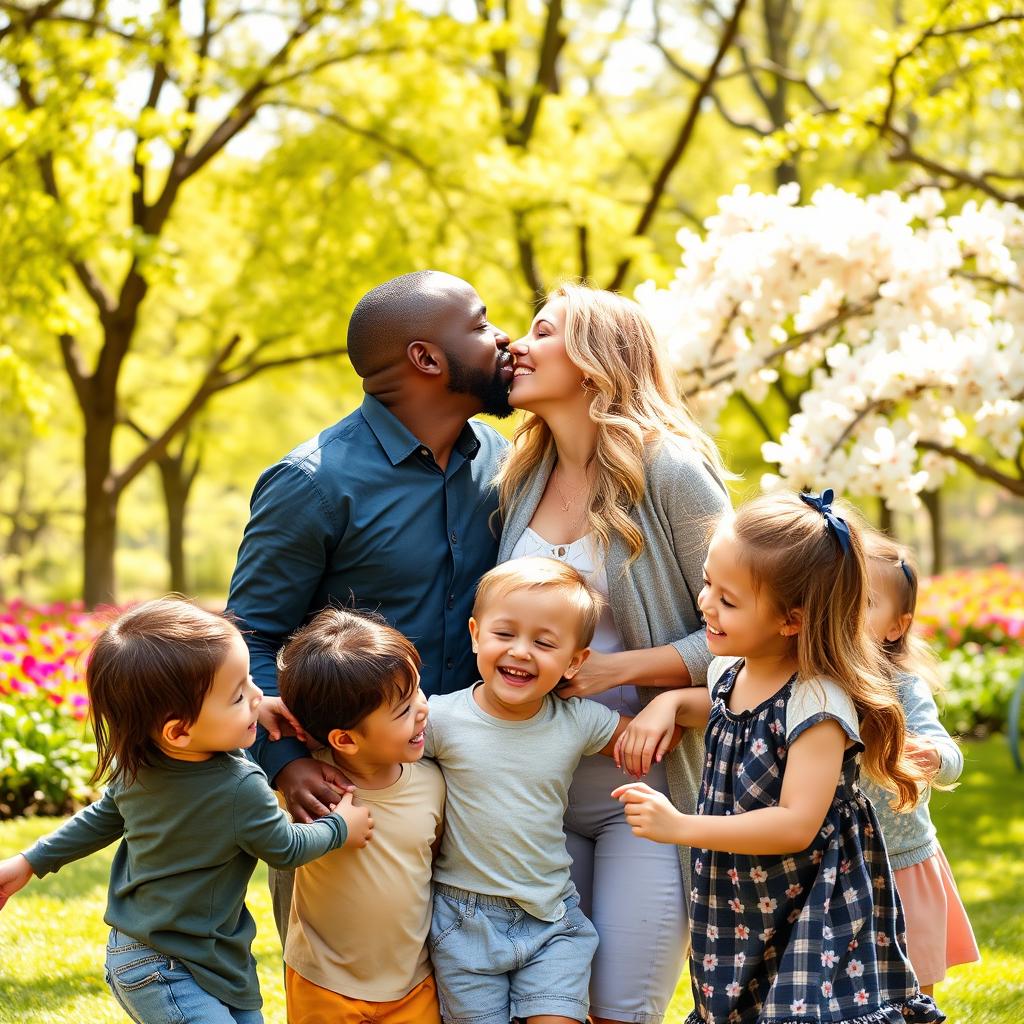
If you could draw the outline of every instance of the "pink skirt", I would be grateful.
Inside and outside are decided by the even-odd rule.
[[[947,860],[940,847],[935,854],[919,864],[895,871],[894,877],[904,910],[909,957],[921,986],[930,986],[943,980],[949,967],[981,960],[970,922],[960,898]]]

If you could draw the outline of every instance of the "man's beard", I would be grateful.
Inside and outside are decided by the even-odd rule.
[[[509,384],[502,377],[501,363],[497,364],[493,373],[489,375],[485,370],[469,366],[454,355],[448,354],[449,373],[448,390],[453,393],[473,395],[481,402],[482,413],[504,419],[514,412],[508,401]]]

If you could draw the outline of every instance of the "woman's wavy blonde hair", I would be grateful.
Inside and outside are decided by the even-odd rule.
[[[596,447],[590,461],[597,469],[587,508],[588,526],[606,551],[614,532],[626,542],[631,562],[644,550],[644,537],[629,513],[643,498],[645,487],[645,462],[652,446],[673,435],[687,441],[721,481],[733,477],[725,468],[713,439],[692,419],[680,395],[650,321],[637,303],[616,293],[568,283],[549,294],[548,300],[565,299],[565,348],[569,359],[583,372],[585,389],[593,394],[589,417],[598,426]],[[520,489],[543,462],[555,453],[555,439],[542,418],[530,413],[514,433],[512,449],[497,477],[500,509],[506,515]]]
[[[846,521],[850,531],[850,548],[845,554],[823,515],[790,491],[763,495],[743,505],[729,523],[739,544],[741,559],[749,570],[755,586],[769,598],[776,611],[785,616],[799,608],[802,622],[797,639],[798,679],[809,681],[824,678],[833,680],[851,697],[857,711],[864,748],[862,763],[867,775],[897,796],[892,805],[899,811],[914,806],[927,779],[921,768],[907,757],[904,748],[905,718],[891,673],[886,669],[882,653],[867,631],[868,582],[863,521],[854,509],[836,501],[832,511]]]

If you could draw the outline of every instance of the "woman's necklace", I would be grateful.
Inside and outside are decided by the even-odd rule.
[[[585,479],[583,484],[571,494],[567,498],[557,480],[558,468],[551,477],[555,487],[556,497],[561,508],[564,513],[570,512],[575,502],[587,487],[589,482]]]

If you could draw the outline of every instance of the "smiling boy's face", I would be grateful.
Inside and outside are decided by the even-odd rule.
[[[360,721],[358,725],[345,731],[356,741],[362,754],[381,764],[411,763],[421,759],[424,751],[424,731],[429,712],[426,697],[418,685],[413,694],[406,696],[395,702],[386,701]]]
[[[524,720],[539,712],[545,698],[563,678],[571,678],[589,655],[589,649],[579,644],[580,624],[578,613],[557,588],[523,587],[501,595],[495,595],[469,624],[482,684],[473,694],[481,708],[496,717],[512,720]]]
[[[184,727],[181,734],[171,741],[164,735],[154,737],[162,750],[173,758],[187,760],[204,760],[217,753],[251,746],[256,738],[257,711],[263,695],[249,674],[249,653],[242,637],[238,635],[232,638],[223,661],[217,670],[196,721]]]

